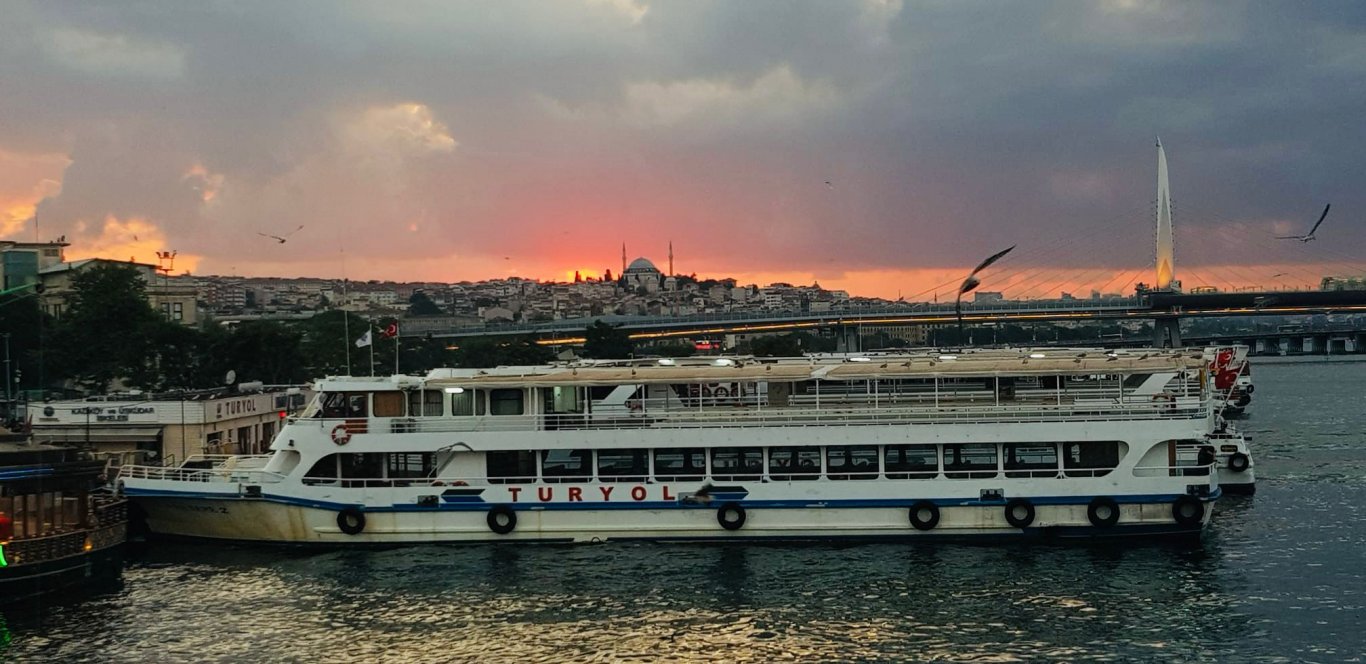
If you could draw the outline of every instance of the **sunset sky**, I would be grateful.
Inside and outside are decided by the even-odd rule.
[[[1366,2],[909,2],[878,0],[817,2],[601,0],[525,2],[182,2],[93,3],[0,1],[0,239],[68,238],[69,255],[155,261],[155,251],[177,250],[177,273],[452,281],[517,276],[551,279],[620,270],[621,245],[665,268],[671,240],[679,273],[823,285],[865,295],[929,299],[987,254],[1018,244],[981,287],[1031,298],[1093,288],[1119,291],[1151,278],[1157,134],[1168,150],[1178,233],[1177,277],[1189,286],[1306,285],[1324,275],[1366,274]],[[1306,232],[1327,202],[1334,208],[1312,244],[1273,240],[1274,235]]]

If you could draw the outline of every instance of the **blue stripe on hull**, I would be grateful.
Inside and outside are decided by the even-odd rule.
[[[853,499],[817,501],[801,500],[748,500],[732,501],[714,500],[706,504],[671,501],[642,501],[620,502],[588,501],[581,502],[447,503],[436,506],[424,506],[408,503],[385,506],[366,506],[362,504],[312,500],[264,493],[260,498],[247,498],[219,493],[146,490],[125,487],[124,493],[132,498],[174,498],[236,501],[241,500],[258,500],[335,511],[351,508],[374,513],[397,512],[468,511],[485,511],[495,505],[506,505],[518,511],[540,510],[555,511],[658,509],[713,509],[727,502],[734,502],[746,508],[786,509],[843,508],[907,508],[925,499],[941,507],[976,506],[1005,506],[1005,501],[987,501],[953,498]],[[1145,494],[1128,496],[1112,496],[1121,504],[1148,504],[1169,503],[1186,494]],[[1027,498],[1037,506],[1064,505],[1087,505],[1093,498],[1086,496],[1048,496]],[[1207,497],[1206,502],[1214,502],[1221,494],[1221,489],[1217,489]]]

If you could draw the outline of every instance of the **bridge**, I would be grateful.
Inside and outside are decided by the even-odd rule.
[[[407,322],[405,334],[414,333],[452,340],[471,337],[504,336],[535,336],[547,345],[576,344],[584,342],[584,332],[595,320],[623,327],[636,340],[702,337],[729,334],[748,334],[833,329],[840,335],[856,334],[862,326],[928,325],[932,326],[956,324],[958,317],[953,303],[920,303],[901,306],[819,312],[763,312],[715,314],[671,317],[609,316],[520,325],[476,326],[448,329],[422,329],[419,319]],[[1272,291],[1201,294],[1154,292],[1131,297],[1094,300],[1058,300],[964,304],[962,308],[962,321],[969,325],[1071,321],[1161,320],[1175,318],[1366,313],[1366,291]]]
[[[600,316],[532,324],[458,327],[425,324],[419,318],[405,322],[405,333],[425,334],[454,341],[466,337],[529,335],[546,345],[582,344],[586,329],[597,320],[621,327],[635,340],[645,340],[817,330],[834,331],[842,349],[856,349],[858,331],[865,326],[928,326],[1058,322],[1153,321],[1154,337],[1148,342],[1157,347],[1183,345],[1179,321],[1188,318],[1238,316],[1271,316],[1366,313],[1366,290],[1234,289],[1230,292],[1218,292],[1207,284],[1191,293],[1181,292],[1176,270],[1171,194],[1165,152],[1159,140],[1157,147],[1156,249],[1151,265],[1155,277],[1152,289],[1139,287],[1133,296],[1084,299],[1043,299],[961,303],[920,303],[871,308],[845,308],[823,311],[753,311],[681,316]],[[976,272],[956,288],[959,297],[977,286]],[[1126,244],[1108,236],[1111,246]],[[1021,277],[1007,286],[1029,281]],[[1059,251],[1086,250],[1072,246]],[[1204,241],[1196,234],[1191,241]]]

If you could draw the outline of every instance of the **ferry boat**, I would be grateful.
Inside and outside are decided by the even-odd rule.
[[[1255,465],[1249,445],[1250,440],[1227,420],[1244,416],[1253,391],[1249,359],[1249,348],[1244,345],[1207,348],[1204,352],[1211,357],[1209,368],[1209,378],[1214,390],[1215,427],[1206,437],[1208,444],[1214,450],[1220,485],[1226,493],[1255,494]]]
[[[21,443],[26,436],[5,434],[0,441],[0,606],[16,605],[91,581],[116,577],[121,567],[121,546],[126,539],[127,501],[101,489],[106,471],[106,462],[81,459],[78,450]]]
[[[584,362],[543,366],[435,370],[425,377],[332,377],[317,382],[315,400],[281,429],[266,456],[195,457],[179,467],[123,466],[118,489],[141,507],[153,534],[265,542],[333,545],[495,541],[722,540],[1020,536],[1097,537],[1200,533],[1221,490],[1203,437],[1212,429],[1212,396],[1201,351],[1069,352],[1001,351],[782,359],[739,357]]]

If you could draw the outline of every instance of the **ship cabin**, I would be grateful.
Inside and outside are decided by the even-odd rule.
[[[288,448],[265,469],[283,475],[306,463],[305,484],[404,485],[440,476],[492,483],[736,480],[958,479],[1101,476],[1117,466],[1130,450],[1128,442],[1060,439],[1056,443],[911,444],[743,446],[709,442],[740,427],[872,427],[894,425],[1001,425],[1048,422],[1052,431],[1075,422],[1138,423],[1124,429],[1137,436],[1146,420],[1189,420],[1189,431],[1204,431],[1211,411],[1200,352],[1108,353],[1093,351],[1039,351],[785,359],[737,358],[603,362],[474,370],[441,369],[426,377],[330,378],[319,382],[317,397],[292,424],[329,434],[326,454],[305,460]],[[1176,467],[1197,465],[1199,436],[1192,433],[1140,462],[1160,474],[1189,473]],[[506,434],[493,450],[479,433],[514,434],[517,449],[509,449]],[[668,430],[683,430],[696,447],[680,447]],[[465,433],[469,436],[411,436],[404,435]],[[745,434],[756,442],[762,431]]]

